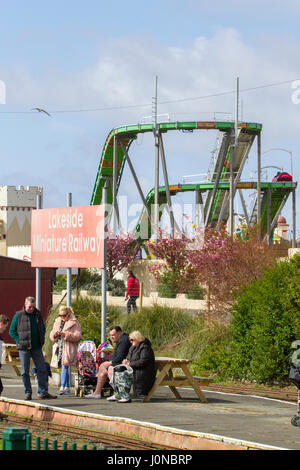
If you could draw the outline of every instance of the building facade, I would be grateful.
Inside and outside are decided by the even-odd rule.
[[[26,187],[22,186],[17,187],[13,186],[0,186],[0,255],[5,256],[22,259],[30,258],[31,254],[31,211],[37,208],[37,196],[43,194],[43,189],[39,187],[33,186]]]

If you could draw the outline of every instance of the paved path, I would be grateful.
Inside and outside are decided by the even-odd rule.
[[[287,449],[300,449],[300,428],[291,425],[291,417],[297,412],[297,404],[283,401],[252,396],[239,395],[208,391],[203,391],[209,403],[200,403],[197,399],[195,393],[189,389],[182,389],[183,400],[176,400],[167,387],[160,387],[150,402],[143,403],[137,399],[128,404],[110,403],[104,399],[94,400],[77,398],[72,394],[68,396],[60,396],[54,400],[39,400],[35,398],[35,383],[32,379],[34,393],[33,400],[48,405],[71,410],[98,414],[113,417],[122,417],[188,431],[206,433]],[[1,370],[1,375],[4,387],[2,397],[24,400],[24,394],[21,379],[9,371],[12,369],[4,365]],[[57,388],[52,386],[49,391],[57,394]]]

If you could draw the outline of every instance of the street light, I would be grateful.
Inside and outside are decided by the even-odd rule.
[[[263,152],[262,154],[264,154],[271,151],[275,151],[277,150],[284,151],[290,154],[291,164],[291,176],[293,176],[293,172],[292,157],[292,151],[282,148],[271,148],[273,149],[269,149]]]

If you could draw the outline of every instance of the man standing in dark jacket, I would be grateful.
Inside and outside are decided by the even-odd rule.
[[[122,362],[126,357],[128,353],[129,349],[131,345],[129,339],[128,333],[123,332],[120,326],[112,326],[110,329],[110,339],[116,343],[113,351],[110,357],[110,360],[104,362],[100,365],[96,388],[94,393],[85,396],[85,398],[90,398],[94,399],[101,398],[101,393],[102,389],[106,382],[109,377],[110,380],[112,373],[112,368],[117,365],[122,363]]]
[[[40,393],[40,398],[45,399],[56,398],[56,396],[50,395],[47,390],[46,371],[42,349],[45,339],[45,327],[41,312],[36,307],[36,303],[34,297],[26,297],[25,302],[24,309],[15,313],[9,331],[9,335],[16,341],[21,363],[21,371],[25,394],[25,400],[31,400],[32,396],[32,390],[29,372],[31,357],[37,369],[37,377]]]

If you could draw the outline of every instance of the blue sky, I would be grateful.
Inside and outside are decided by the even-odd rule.
[[[44,207],[65,206],[67,192],[73,192],[73,205],[89,205],[105,137],[113,127],[139,122],[151,113],[151,106],[133,108],[129,106],[152,103],[154,76],[158,76],[158,102],[173,101],[168,104],[159,104],[159,113],[168,113],[171,120],[212,120],[215,112],[225,117],[227,112],[234,115],[234,93],[210,98],[194,99],[233,90],[238,75],[241,89],[258,88],[240,94],[243,120],[263,123],[262,150],[282,147],[293,151],[294,180],[300,180],[299,149],[299,119],[300,105],[292,102],[292,80],[300,79],[299,60],[299,26],[300,5],[295,1],[228,1],[202,2],[198,0],[139,2],[59,1],[45,2],[0,1],[0,79],[6,84],[6,104],[0,104],[0,150],[2,163],[0,185],[36,185],[44,187]],[[217,134],[200,133],[173,135],[164,137],[170,183],[178,183],[184,175],[206,172]],[[140,139],[131,147],[132,157],[145,194],[154,184],[154,157],[153,138],[149,135]],[[264,155],[262,164],[279,166],[290,171],[289,155],[285,152],[271,152]],[[119,194],[126,195],[130,204],[140,202],[130,174],[126,169]],[[255,152],[253,148],[243,174],[243,179],[249,179],[250,172],[255,170]],[[30,111],[37,105],[51,112],[51,117]],[[297,227],[300,228],[300,199],[297,195]],[[84,110],[122,106],[119,110],[88,111]],[[284,213],[290,220],[290,200]],[[262,88],[262,86],[281,82],[289,83]],[[179,203],[191,201],[179,196]]]

